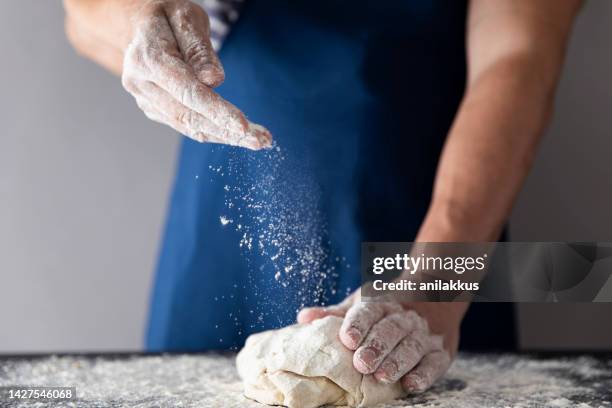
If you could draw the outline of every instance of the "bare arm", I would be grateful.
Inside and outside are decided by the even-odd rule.
[[[580,6],[580,0],[471,0],[468,25],[468,83],[465,95],[440,159],[431,205],[417,238],[424,242],[481,241],[496,240],[532,162],[536,147],[550,115],[554,91],[559,77],[565,48],[573,20]],[[353,358],[354,368],[365,374],[373,373],[374,377],[384,382],[399,381],[408,392],[420,392],[431,386],[449,367],[458,347],[460,323],[469,304],[465,302],[441,303],[422,302],[402,304],[395,302],[361,302],[358,291],[340,304],[324,308],[311,308],[302,310],[297,320],[305,322],[331,314],[345,317],[339,335],[344,345],[355,352]],[[419,325],[420,318],[427,323]]]
[[[467,90],[443,151],[437,173],[431,205],[417,238],[420,241],[492,241],[497,239],[530,167],[539,141],[552,111],[553,99],[573,21],[580,8],[581,0],[558,1],[554,0],[471,0],[467,29],[468,75]]]

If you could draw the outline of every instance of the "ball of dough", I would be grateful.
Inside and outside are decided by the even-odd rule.
[[[237,369],[244,383],[245,396],[265,404],[286,406],[292,408],[313,408],[325,405],[360,407],[370,406],[402,397],[405,393],[399,383],[391,384],[380,383],[371,375],[363,375],[354,368],[352,361],[353,352],[345,347],[337,337],[343,319],[333,316],[329,316],[306,324],[293,325],[277,330],[267,331],[250,336],[237,358]]]

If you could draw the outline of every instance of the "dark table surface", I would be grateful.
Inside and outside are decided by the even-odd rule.
[[[0,407],[178,407],[263,407],[242,397],[240,380],[234,368],[234,354],[183,354],[145,355],[125,354],[103,355],[82,355],[34,356],[0,356],[0,386],[76,386],[78,400],[69,402],[0,400]],[[612,408],[612,355],[608,354],[460,354],[445,377],[427,392],[388,404],[383,407],[532,407],[595,407]]]

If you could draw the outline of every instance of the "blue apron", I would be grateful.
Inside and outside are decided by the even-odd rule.
[[[263,124],[274,134],[275,149],[257,152],[231,147],[183,141],[152,298],[147,343],[149,351],[235,349],[253,332],[294,323],[297,310],[305,305],[337,303],[359,286],[359,253],[361,241],[413,241],[428,206],[439,154],[463,93],[466,72],[464,55],[465,3],[461,1],[419,1],[249,0],[220,53],[228,79],[217,91],[245,112],[252,121]]]

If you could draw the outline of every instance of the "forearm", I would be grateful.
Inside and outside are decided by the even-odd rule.
[[[540,137],[549,117],[552,105],[553,86],[539,80],[529,60],[522,57],[501,62],[484,74],[469,87],[450,133],[440,161],[431,206],[417,238],[421,242],[484,241],[497,240],[517,194],[528,172]],[[469,306],[468,302],[434,303],[413,303],[412,308],[429,320],[433,331],[438,332],[444,327],[448,319],[461,321]],[[458,344],[459,338],[453,335],[444,337],[449,349],[454,350]]]
[[[440,160],[430,208],[417,239],[421,241],[489,241],[497,239],[531,165],[537,145],[551,112],[555,81],[542,81],[542,76],[557,78],[557,72],[544,73],[538,70],[537,56],[519,55],[499,62],[484,73],[469,87],[448,138]]]
[[[429,211],[421,227],[417,240],[425,242],[464,241],[495,241],[499,235],[530,167],[539,141],[551,113],[554,93],[560,74],[566,46],[574,20],[580,9],[581,0],[540,0],[536,2],[529,0],[470,0],[467,30],[468,83],[466,93],[441,155]]]

